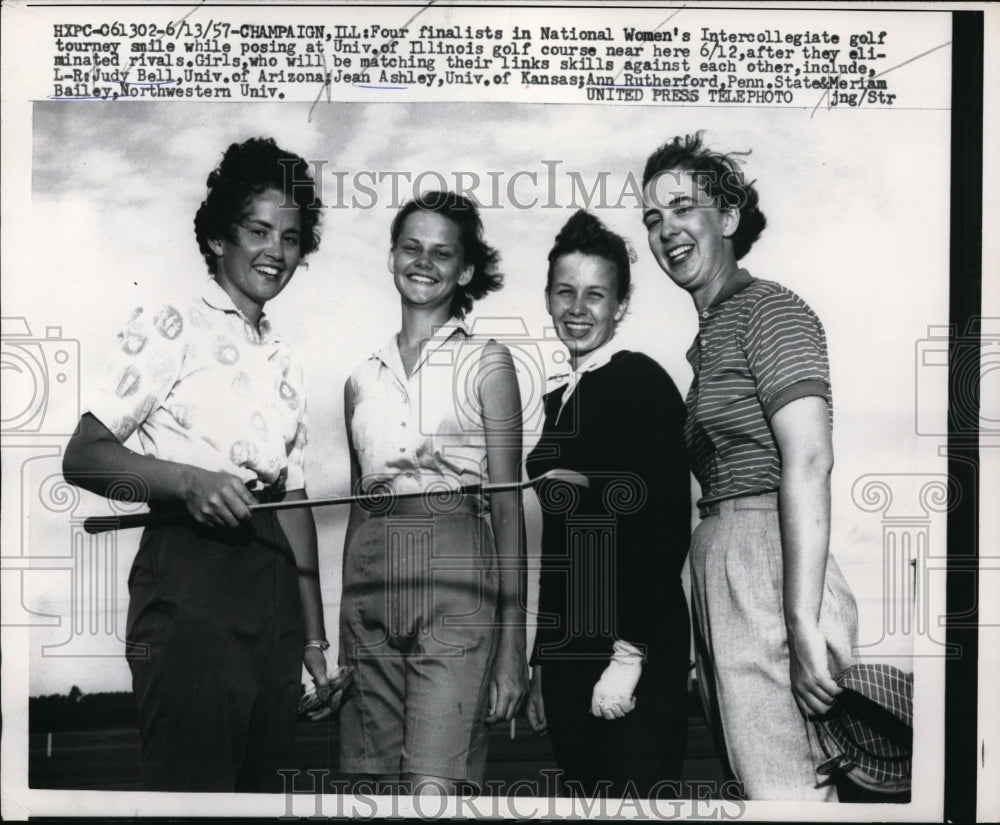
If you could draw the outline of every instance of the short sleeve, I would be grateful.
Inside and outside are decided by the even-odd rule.
[[[156,310],[136,309],[125,327],[117,336],[115,345],[105,363],[101,377],[90,396],[88,409],[120,442],[128,439],[165,400],[179,377],[183,362],[186,319],[179,310],[169,304]]]
[[[831,403],[829,365],[825,333],[818,317],[799,297],[786,289],[763,297],[751,308],[748,320],[745,347],[748,363],[757,385],[758,396],[768,419],[789,402],[801,397],[815,395]]]

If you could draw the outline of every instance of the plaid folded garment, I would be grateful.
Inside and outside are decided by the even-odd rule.
[[[823,748],[829,758],[817,768],[818,772],[829,775],[843,775],[861,787],[881,793],[898,793],[910,790],[912,766],[912,698],[913,676],[887,664],[856,664],[836,676],[835,681],[845,690],[838,696],[834,709],[814,722]]]

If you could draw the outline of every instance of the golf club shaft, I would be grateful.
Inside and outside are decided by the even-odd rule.
[[[370,493],[357,495],[311,499],[297,499],[255,504],[248,507],[252,512],[280,510],[349,504],[363,504],[378,505],[391,501],[432,496],[471,495],[486,495],[530,488],[547,477],[562,473],[563,480],[569,480],[567,471],[551,471],[536,478],[518,482],[510,482],[482,485],[468,485],[451,490],[429,491],[419,491],[408,493]],[[83,525],[85,531],[90,534],[117,530],[190,521],[190,516],[184,511],[179,510],[170,512],[151,512],[114,516],[99,516],[85,519]],[[570,483],[586,485],[586,481],[582,476],[577,480]]]
[[[286,500],[251,505],[249,509],[253,511],[268,511],[358,503],[375,505],[389,501],[437,496],[448,497],[456,495],[466,496],[471,495],[485,495],[529,488],[541,479],[533,479],[522,482],[512,482],[484,485],[469,485],[457,488],[426,491],[417,491],[406,493],[371,493],[348,496],[308,499]]]

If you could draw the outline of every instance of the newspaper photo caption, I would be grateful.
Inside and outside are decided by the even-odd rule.
[[[947,106],[947,101],[926,99],[942,84],[920,82],[920,74],[894,70],[946,44],[920,39],[921,15],[908,13],[676,9],[574,9],[573,23],[567,26],[565,8],[352,7],[327,9],[175,7],[163,8],[63,9],[50,22],[51,69],[41,99],[114,101],[135,100],[307,101],[312,100],[462,100],[667,105],[917,108]]]

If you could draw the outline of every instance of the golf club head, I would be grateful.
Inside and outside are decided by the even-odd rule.
[[[536,480],[545,480],[560,481],[584,488],[589,488],[589,481],[585,475],[575,471],[566,469],[555,468],[546,472]]]

